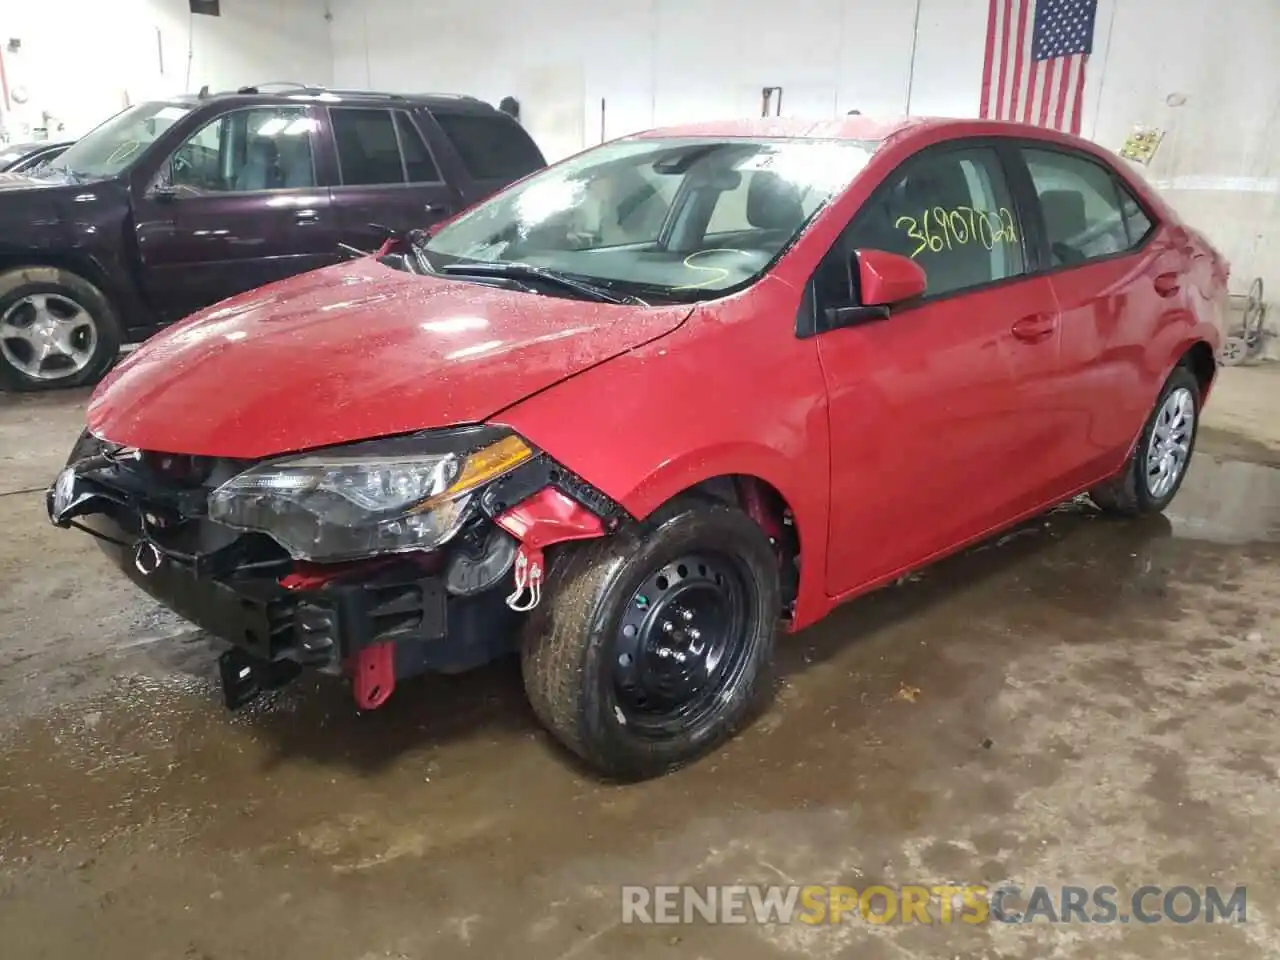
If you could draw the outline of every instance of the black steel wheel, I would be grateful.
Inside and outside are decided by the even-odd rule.
[[[639,735],[654,739],[670,738],[703,719],[748,663],[749,647],[744,641],[750,611],[739,561],[718,554],[688,554],[653,572],[630,598],[619,625],[614,666],[615,697],[628,723]]]
[[[553,559],[542,604],[527,623],[522,652],[526,688],[536,714],[560,741],[606,776],[630,780],[654,776],[704,755],[738,729],[764,703],[771,688],[768,669],[780,612],[777,560],[766,536],[748,516],[725,504],[693,499],[674,502],[644,525],[565,550]]]

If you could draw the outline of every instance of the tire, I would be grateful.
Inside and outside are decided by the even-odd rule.
[[[119,354],[122,334],[116,313],[102,291],[78,275],[56,267],[30,266],[0,272],[0,387],[19,392],[26,392],[84,386],[96,383],[111,368]],[[42,362],[38,362],[37,352],[42,343],[54,351]]]
[[[1163,387],[1131,456],[1119,475],[1089,492],[1091,498],[1100,509],[1109,514],[1130,517],[1162,512],[1173,499],[1181,486],[1194,451],[1200,412],[1200,390],[1198,380],[1187,366],[1179,365],[1173,371]],[[1173,435],[1184,437],[1185,449],[1171,483],[1159,484],[1149,473],[1148,464],[1152,449],[1153,436],[1158,428],[1166,424],[1173,427]],[[1170,408],[1178,402],[1178,398],[1184,398],[1189,405],[1189,423],[1178,430],[1178,418],[1170,415]]]
[[[685,499],[670,504],[646,523],[609,537],[563,548],[551,561],[542,602],[526,623],[522,646],[522,667],[527,694],[538,718],[562,744],[606,777],[629,782],[657,776],[701,757],[730,737],[766,703],[772,691],[770,667],[780,612],[779,576],[773,549],[760,527],[742,512],[722,503]],[[717,646],[717,637],[726,644],[711,670],[714,678],[692,697],[685,717],[660,713],[666,699],[637,678],[686,668],[698,676],[700,651]],[[740,611],[717,619],[716,611]]]

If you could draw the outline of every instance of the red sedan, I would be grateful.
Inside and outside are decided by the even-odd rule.
[[[598,146],[517,183],[434,231],[394,238],[376,254],[278,283],[209,308],[144,345],[99,385],[88,410],[88,427],[47,498],[52,521],[92,532],[136,584],[234,646],[219,661],[231,708],[311,667],[348,677],[360,708],[373,709],[414,673],[461,670],[518,651],[533,708],[555,737],[605,774],[628,779],[655,775],[703,754],[732,733],[770,690],[768,670],[779,623],[798,631],[843,602],[1082,492],[1115,514],[1159,512],[1175,497],[1194,448],[1198,414],[1213,384],[1226,302],[1227,263],[1114,155],[1080,139],[1012,123],[932,120],[883,123],[855,116],[830,122],[750,121],[658,130]]]

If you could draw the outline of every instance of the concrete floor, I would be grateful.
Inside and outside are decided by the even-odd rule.
[[[228,717],[217,700],[209,642],[114,576],[87,537],[48,526],[40,498],[77,432],[84,396],[0,400],[0,704],[0,956],[16,958],[288,958],[637,957],[1080,958],[1274,957],[1280,949],[1280,857],[1270,841],[1280,830],[1280,736],[1274,734],[1280,667],[1273,641],[1280,633],[1280,371],[1228,369],[1211,404],[1194,467],[1168,518],[1120,524],[1070,506],[845,609],[782,646],[778,703],[752,728],[711,759],[659,781],[623,788],[600,785],[567,761],[534,724],[513,665],[405,685],[382,711],[359,717],[337,683],[303,681],[264,707]],[[1249,886],[1246,924],[895,926],[622,926],[620,884],[996,882],[1023,884]]]

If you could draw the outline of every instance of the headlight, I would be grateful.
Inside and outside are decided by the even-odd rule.
[[[209,518],[233,528],[267,533],[298,559],[332,561],[385,553],[435,549],[456,534],[467,516],[475,491],[532,457],[535,452],[518,436],[497,428],[473,427],[363,443],[260,464],[232,478],[209,495]]]

